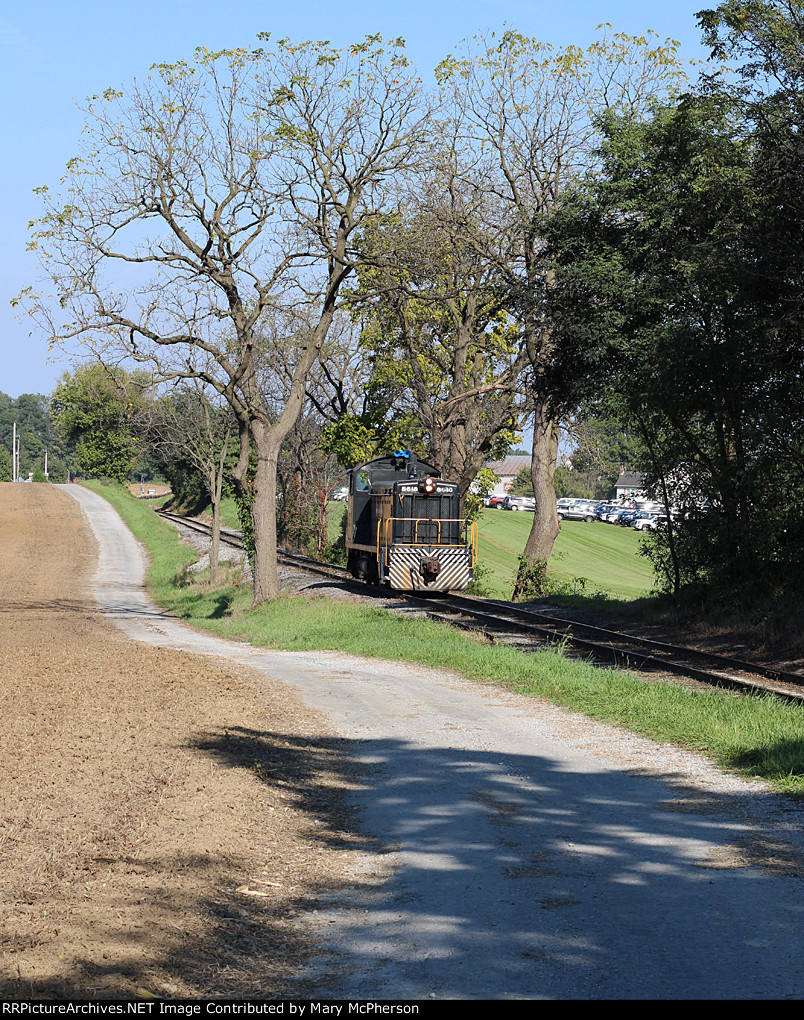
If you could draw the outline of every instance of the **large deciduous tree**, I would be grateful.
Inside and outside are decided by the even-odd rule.
[[[147,81],[94,97],[88,107],[82,152],[67,167],[62,196],[45,195],[46,213],[36,226],[33,240],[56,295],[28,296],[32,311],[53,343],[78,343],[108,359],[126,355],[148,364],[160,378],[199,379],[229,403],[239,425],[240,455],[233,479],[254,526],[254,603],[278,595],[276,563],[276,473],[280,447],[301,411],[307,376],[325,341],[345,282],[361,258],[357,241],[363,221],[384,212],[400,176],[415,154],[424,126],[419,82],[409,68],[399,41],[386,45],[377,36],[341,52],[325,44],[279,42],[273,50],[266,48],[198,52],[193,61],[155,67]],[[288,391],[281,405],[265,392],[260,376],[262,324],[269,309],[303,306],[309,329],[293,338],[294,361]],[[249,473],[250,438],[256,453],[256,471]]]
[[[433,164],[408,196],[406,209],[378,226],[369,239],[376,257],[360,276],[366,298],[360,305],[363,346],[371,352],[374,369],[367,389],[384,388],[392,397],[397,416],[407,416],[421,438],[427,457],[445,477],[460,484],[463,498],[485,462],[507,450],[524,412],[517,391],[525,356],[518,346],[518,333],[505,314],[506,296],[495,267],[482,254],[483,244],[470,234],[485,227],[476,207],[486,202],[481,182],[468,182],[458,167],[461,155],[455,145],[430,154]]]
[[[108,477],[124,483],[136,465],[144,448],[136,426],[143,381],[135,379],[121,367],[111,368],[101,364],[88,364],[77,368],[73,374],[65,373],[51,397],[51,410],[56,428],[65,443],[74,444],[75,457],[81,471],[90,478]]]
[[[641,114],[658,95],[677,88],[685,79],[673,41],[657,46],[648,38],[611,34],[608,29],[600,39],[585,50],[573,46],[560,50],[510,31],[497,38],[483,38],[442,63],[437,71],[443,89],[453,90],[452,104],[461,109],[466,133],[475,147],[474,173],[483,176],[496,218],[483,233],[485,257],[494,265],[508,294],[508,311],[515,316],[530,368],[530,387],[534,398],[532,462],[532,478],[536,509],[525,551],[526,563],[548,558],[558,531],[554,479],[561,415],[576,405],[595,363],[595,348],[562,347],[557,341],[545,299],[552,284],[551,262],[546,253],[543,224],[560,206],[565,189],[595,167],[594,150],[599,137],[596,117],[609,108]]]

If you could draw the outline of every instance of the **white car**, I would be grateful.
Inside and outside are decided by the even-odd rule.
[[[666,527],[668,519],[667,514],[654,513],[650,513],[637,518],[632,525],[634,529],[642,531],[647,530],[656,530],[660,528]]]
[[[348,487],[344,486],[332,490],[329,494],[329,499],[333,501],[346,501],[348,498]]]

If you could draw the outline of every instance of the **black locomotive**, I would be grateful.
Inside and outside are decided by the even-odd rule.
[[[460,491],[457,483],[442,480],[436,468],[420,460],[409,450],[396,450],[392,455],[371,460],[350,470],[346,540],[347,566],[353,576],[375,583],[387,583],[394,589],[432,591],[464,590],[472,579],[476,555],[476,526],[460,517]]]

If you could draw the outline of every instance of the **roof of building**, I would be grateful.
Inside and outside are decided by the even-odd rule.
[[[632,488],[641,488],[644,483],[644,474],[637,472],[630,472],[626,471],[619,476],[615,484],[617,488],[625,487]]]
[[[530,468],[531,462],[531,456],[510,456],[500,461],[489,462],[486,466],[492,470],[496,476],[500,478],[507,477],[516,477],[523,468]]]

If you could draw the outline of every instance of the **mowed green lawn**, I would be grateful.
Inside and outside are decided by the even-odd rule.
[[[632,529],[596,522],[564,521],[549,562],[550,571],[561,579],[586,578],[589,588],[603,590],[616,599],[629,601],[646,596],[652,587],[653,573],[648,560],[638,554],[642,536]],[[478,521],[479,548],[478,560],[489,572],[483,580],[492,597],[510,597],[518,557],[523,550],[532,522],[532,513],[490,510],[484,511]]]

